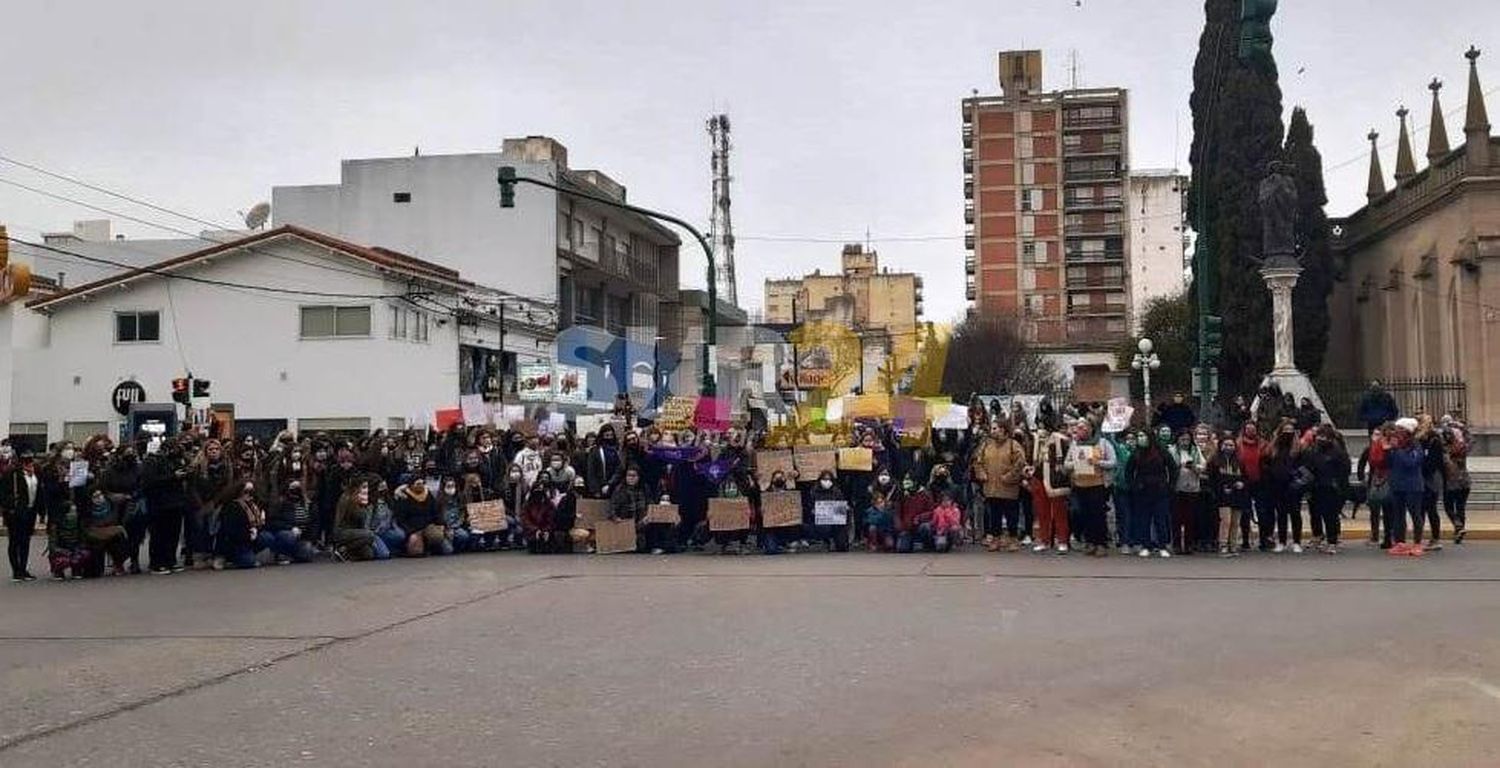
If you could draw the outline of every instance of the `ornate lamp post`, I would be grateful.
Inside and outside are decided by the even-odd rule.
[[[1138,344],[1138,352],[1134,357],[1131,364],[1132,369],[1142,372],[1143,381],[1144,397],[1148,409],[1151,403],[1151,371],[1161,368],[1161,360],[1154,352],[1154,343],[1148,338],[1141,338]]]

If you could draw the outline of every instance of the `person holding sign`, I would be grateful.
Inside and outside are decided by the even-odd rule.
[[[1074,427],[1073,440],[1068,456],[1074,497],[1079,506],[1083,539],[1086,544],[1086,554],[1099,558],[1109,554],[1108,528],[1105,509],[1108,479],[1116,466],[1116,457],[1111,443],[1099,439],[1091,422],[1081,418]]]
[[[848,500],[835,482],[833,472],[825,470],[819,474],[816,483],[809,494],[812,518],[809,522],[809,538],[824,542],[829,551],[847,552],[850,544],[850,533],[848,523]]]
[[[550,500],[548,487],[552,481],[550,473],[543,470],[537,477],[537,482],[531,486],[521,507],[520,520],[524,538],[528,551],[532,554],[549,554],[554,551],[554,509]]]

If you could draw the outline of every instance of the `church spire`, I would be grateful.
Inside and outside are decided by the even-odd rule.
[[[1395,174],[1395,179],[1398,186],[1406,180],[1416,175],[1416,171],[1407,120],[1409,112],[1403,104],[1396,113],[1400,122],[1398,146]]]
[[[1482,53],[1477,47],[1471,46],[1465,56],[1469,60],[1470,66],[1468,90],[1468,98],[1465,131],[1466,135],[1482,133],[1487,137],[1491,126],[1488,119],[1486,105],[1477,70],[1477,60]]]
[[[1440,105],[1440,92],[1443,86],[1443,82],[1435,77],[1428,87],[1432,92],[1432,112],[1430,120],[1430,126],[1429,145],[1427,151],[1427,157],[1429,165],[1433,165],[1449,154],[1451,150],[1447,133],[1445,117]]]
[[[1372,129],[1368,136],[1371,146],[1371,154],[1369,178],[1367,193],[1367,199],[1372,203],[1384,196],[1386,192],[1383,173],[1380,160],[1378,144],[1379,133]]]

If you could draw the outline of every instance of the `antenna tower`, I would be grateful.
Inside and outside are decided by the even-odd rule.
[[[738,306],[737,298],[734,253],[735,240],[732,229],[729,160],[731,145],[729,136],[730,130],[729,118],[723,113],[711,117],[706,124],[712,145],[712,212],[710,226],[710,238],[716,261],[716,279],[720,299],[733,306]]]

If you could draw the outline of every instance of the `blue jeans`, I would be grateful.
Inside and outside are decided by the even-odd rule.
[[[386,542],[381,536],[376,535],[372,542],[374,554],[374,559],[379,560],[386,560],[391,558],[391,552]]]
[[[1391,534],[1392,541],[1403,544],[1406,540],[1407,528],[1406,517],[1409,513],[1417,528],[1413,541],[1420,540],[1420,530],[1422,510],[1423,491],[1392,491],[1390,501],[1387,507],[1387,529]]]
[[[457,552],[467,552],[472,548],[475,538],[470,530],[461,528],[456,528],[452,530],[449,544],[446,548],[445,554],[451,554]]]
[[[1155,549],[1164,549],[1171,543],[1169,494],[1164,493],[1137,493],[1132,496],[1131,506],[1135,521],[1132,546],[1143,546]]]
[[[1128,490],[1116,487],[1113,492],[1112,498],[1115,526],[1115,537],[1117,546],[1124,546],[1131,543],[1131,496]]]
[[[394,555],[403,555],[406,550],[407,535],[404,530],[394,525],[387,529],[377,532],[377,540],[383,543],[388,557]]]

